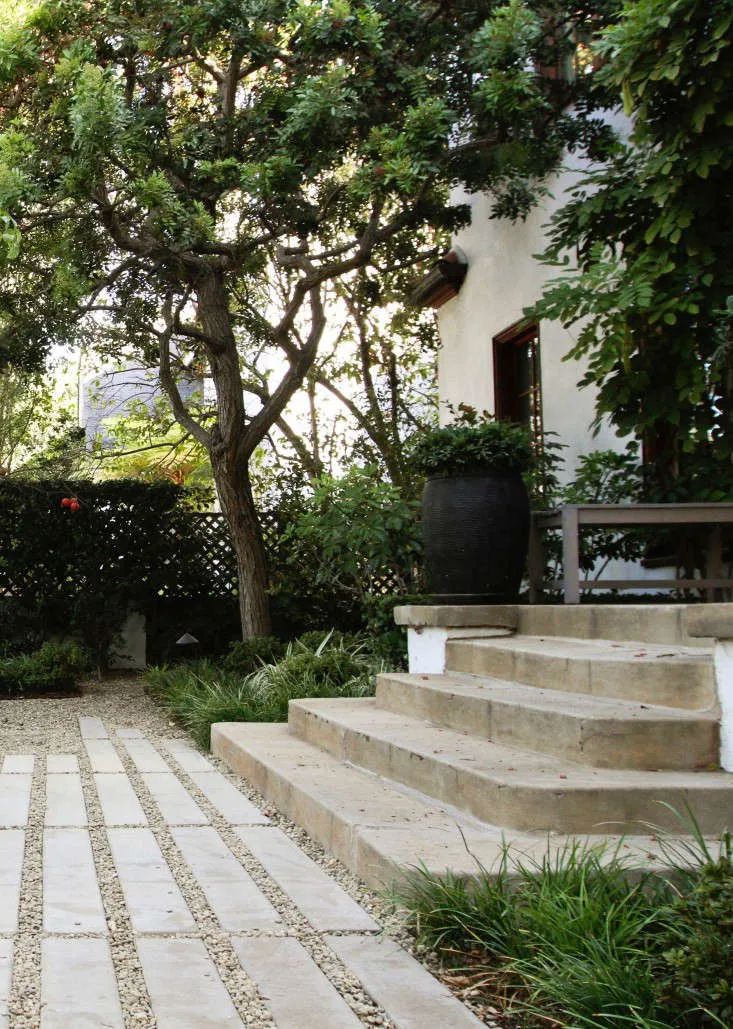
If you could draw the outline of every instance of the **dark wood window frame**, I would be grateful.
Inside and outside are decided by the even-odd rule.
[[[526,424],[531,431],[536,446],[541,447],[543,438],[542,395],[539,324],[522,321],[515,324],[493,337],[494,411],[496,418]],[[526,347],[529,370],[529,389],[519,393],[517,386],[518,372],[516,358],[517,351]],[[528,412],[526,418],[520,415],[520,407],[523,397],[528,399]]]

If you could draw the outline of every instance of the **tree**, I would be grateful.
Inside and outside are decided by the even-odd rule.
[[[530,207],[565,145],[595,145],[605,134],[590,115],[588,82],[555,73],[576,46],[571,23],[598,15],[598,3],[407,0],[212,0],[207,4],[138,0],[45,0],[0,35],[0,207],[8,266],[0,284],[0,357],[33,364],[57,341],[69,342],[90,317],[110,353],[134,347],[143,358],[157,360],[160,379],[178,423],[207,450],[237,558],[243,634],[267,633],[266,565],[249,476],[249,461],[312,368],[326,324],[325,286],[364,268],[379,276],[410,267],[430,250],[433,228],[452,229],[466,220],[465,208],[449,206],[448,191],[456,182],[495,191],[497,213],[520,215]],[[217,395],[212,425],[197,420],[182,399],[176,380],[187,352],[206,363]],[[245,407],[246,366],[268,369],[268,384],[258,407]],[[280,310],[262,304],[263,286],[275,266],[288,284]],[[566,105],[575,97],[585,99],[571,112]]]
[[[577,255],[577,265],[552,281],[535,313],[579,326],[576,345],[569,356],[589,358],[586,382],[598,387],[598,417],[609,415],[621,435],[633,434],[644,441],[656,467],[646,486],[659,499],[722,499],[733,495],[733,354],[730,329],[733,319],[733,2],[726,0],[712,4],[697,0],[627,0],[616,25],[607,29],[596,51],[605,64],[600,76],[622,101],[633,125],[629,141],[618,140],[608,159],[584,180],[553,221],[547,260],[567,267],[569,250]]]
[[[13,471],[17,462],[27,456],[28,448],[39,430],[44,431],[52,421],[52,399],[50,391],[40,376],[33,376],[6,370],[0,374],[0,475],[5,476]]]
[[[56,368],[57,375],[51,377],[25,371],[6,369],[0,372],[0,475],[28,478],[50,475],[64,477],[75,471],[85,474],[90,466],[84,444],[84,434],[78,428],[73,402],[63,387],[63,369]]]

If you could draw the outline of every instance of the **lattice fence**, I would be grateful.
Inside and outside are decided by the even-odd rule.
[[[211,595],[218,596],[237,595],[237,579],[236,562],[225,518],[221,513],[186,514],[182,517],[183,533],[179,527],[171,527],[170,532],[177,544],[184,543],[195,550],[187,556],[187,563],[200,566],[202,579]],[[266,511],[259,514],[263,537],[272,572],[276,572],[283,557],[280,546],[282,527],[277,511]],[[398,594],[404,591],[404,585],[397,572],[385,568],[371,580],[370,592],[376,595]]]
[[[195,513],[184,507],[163,488],[127,483],[45,483],[36,486],[6,483],[0,489],[0,598],[15,598],[28,607],[58,597],[58,603],[83,596],[87,602],[96,592],[123,591],[136,598],[232,598],[238,593],[236,558],[224,516],[218,513]],[[284,537],[283,513],[271,510],[259,513],[272,579],[285,584],[285,590],[308,594],[318,574],[318,555],[309,555],[309,566],[302,569],[303,584],[299,583],[300,559],[295,560]],[[403,592],[405,586],[397,572],[385,567],[373,576],[369,591],[378,596]],[[61,506],[61,500],[71,492],[81,497],[81,509],[75,514]]]

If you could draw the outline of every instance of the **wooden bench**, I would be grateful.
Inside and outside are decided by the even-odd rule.
[[[562,588],[566,605],[579,603],[581,589],[592,587],[611,589],[699,589],[705,591],[705,599],[714,601],[716,589],[733,589],[733,579],[723,577],[722,526],[733,524],[733,503],[641,504],[600,504],[566,505],[552,512],[532,512],[529,559],[530,603],[540,601],[544,589]],[[668,527],[675,526],[707,526],[705,578],[683,579],[624,579],[618,580],[580,579],[580,531],[585,528],[610,528],[656,526]],[[562,535],[563,579],[543,583],[544,561],[542,535],[544,531],[560,529]]]

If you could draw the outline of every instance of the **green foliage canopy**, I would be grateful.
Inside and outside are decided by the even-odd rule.
[[[622,101],[633,125],[629,141],[619,139],[609,158],[582,181],[568,204],[554,217],[546,259],[563,268],[577,254],[577,268],[552,281],[535,313],[577,327],[577,343],[568,356],[589,361],[584,381],[599,388],[598,417],[609,415],[620,433],[643,437],[658,457],[657,481],[649,485],[660,499],[726,498],[732,491],[733,417],[731,324],[733,287],[733,177],[733,4],[728,0],[711,4],[696,0],[627,0],[617,24],[608,29],[597,49],[606,63],[599,77]]]
[[[0,34],[0,199],[6,266],[0,275],[0,362],[39,363],[52,344],[89,336],[110,355],[133,351],[156,366],[176,420],[206,449],[236,554],[243,636],[268,633],[266,561],[250,486],[249,461],[312,368],[327,324],[324,295],[327,286],[366,269],[372,284],[435,255],[435,233],[465,223],[468,208],[448,202],[451,186],[492,190],[496,213],[518,216],[528,211],[566,146],[601,150],[609,132],[591,113],[599,99],[584,78],[559,73],[577,47],[573,24],[602,20],[612,3],[522,0],[326,0],[209,0],[203,3],[138,0],[44,0]],[[207,366],[216,394],[215,418],[202,421],[185,403],[178,386],[189,355]],[[274,267],[283,278],[282,294],[274,306],[262,301]],[[243,346],[259,404],[244,403]],[[261,379],[262,368],[281,370]]]

